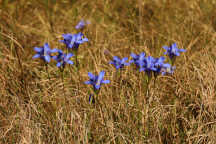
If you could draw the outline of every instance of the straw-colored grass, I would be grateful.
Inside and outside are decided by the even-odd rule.
[[[198,144],[216,144],[216,39],[216,19],[215,0],[181,0],[177,1],[167,0],[89,0],[67,0],[55,2],[55,0],[22,0],[16,1],[0,0],[0,143],[10,144],[14,143],[65,144],[111,143],[115,144],[128,143],[148,143],[175,144],[179,143]],[[114,57],[112,56],[129,57],[131,52],[137,53],[144,52],[148,55],[156,57],[162,56],[164,52],[162,46],[169,45],[176,42],[180,48],[185,48],[187,52],[178,57],[175,63],[176,69],[173,75],[159,76],[155,83],[151,83],[148,95],[144,94],[142,85],[144,73],[140,73],[132,66],[127,67],[121,72],[122,83],[116,75],[115,68],[107,63]],[[59,70],[52,61],[48,66],[49,78],[45,67],[41,60],[31,60],[34,53],[33,47],[42,45],[47,41],[52,48],[66,49],[59,41],[63,33],[76,33],[75,25],[83,18],[92,22],[83,32],[90,42],[80,45],[78,58],[81,69],[77,72],[73,66],[66,65],[63,83]],[[91,86],[85,85],[84,81],[88,80],[87,72],[92,72],[97,75],[102,69],[106,72],[105,79],[109,79],[111,83],[102,86],[95,104],[89,104],[88,99]]]

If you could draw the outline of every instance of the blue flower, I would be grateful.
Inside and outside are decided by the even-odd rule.
[[[163,48],[167,51],[163,54],[169,54],[167,55],[171,58],[169,59],[173,59],[177,56],[180,56],[180,52],[184,52],[187,50],[183,49],[178,49],[177,44],[176,43],[172,44],[169,48],[168,46],[163,46]]]
[[[166,58],[162,56],[158,58],[155,58],[155,66],[160,66],[164,64],[165,59]]]
[[[145,53],[143,52],[141,53],[139,54],[141,55],[137,55],[133,53],[131,53],[132,60],[128,63],[133,63],[138,67],[140,67],[140,63],[145,59]]]
[[[129,59],[126,57],[125,57],[122,59],[118,58],[120,57],[114,56],[113,59],[113,61],[110,61],[109,64],[113,64],[116,68],[117,69],[119,69],[120,67],[120,69],[124,67],[125,66],[131,65],[130,64],[125,62]]]
[[[166,75],[164,74],[168,73],[172,74],[175,68],[176,67],[173,67],[169,64],[168,63],[164,63],[165,59],[165,57],[161,56],[163,57],[155,58],[151,56],[145,57],[145,53],[140,53],[140,55],[137,55],[133,53],[131,55],[132,59],[133,58],[130,62],[130,63],[134,63],[139,69],[140,72],[144,71],[150,78],[152,74],[152,71],[156,77],[158,75],[161,73],[162,75]]]
[[[59,67],[63,66],[62,67],[64,68],[66,64],[67,63],[72,65],[73,63],[74,62],[69,59],[74,55],[71,53],[66,54],[61,51],[63,50],[58,50],[58,55],[57,56],[53,56],[53,59],[57,61],[57,62],[56,66]]]
[[[161,64],[160,71],[162,74],[163,75],[167,74],[166,73],[170,74],[174,74],[173,73],[175,69],[175,66],[172,66],[168,63],[164,63],[162,66]]]
[[[161,56],[163,57],[157,58],[155,60],[155,65],[154,63],[156,70],[154,70],[154,75],[157,76],[159,75],[160,72],[161,74],[164,75],[167,73],[172,74],[174,71],[175,67],[173,67],[168,63],[164,63],[165,57]]]
[[[84,21],[83,19],[74,27],[77,29],[82,29],[87,25],[91,23],[88,21]]]
[[[51,59],[52,55],[51,57],[51,54],[57,52],[58,50],[57,49],[53,49],[51,50],[48,44],[49,43],[45,43],[43,47],[34,47],[34,50],[38,53],[34,55],[33,58],[33,59],[38,58],[40,58],[46,62],[48,62],[49,63]]]
[[[105,72],[103,71],[101,71],[98,76],[94,75],[90,72],[88,72],[88,77],[89,75],[90,80],[85,82],[85,84],[91,84],[93,87],[95,91],[100,89],[101,84],[111,83],[110,82],[109,80],[104,80],[103,78],[105,74]]]
[[[147,56],[149,57],[145,57],[143,61],[139,61],[140,68],[140,72],[143,71],[144,71],[148,74],[150,74],[151,71],[156,71],[155,62],[155,58],[151,57],[153,56]]]
[[[64,34],[62,35],[64,39],[65,40],[60,40],[60,42],[64,43],[67,47],[68,48],[73,49],[71,48],[76,49],[78,49],[79,45],[83,43],[88,41],[88,38],[84,38],[82,37],[84,36],[81,32],[77,34],[73,34],[67,33],[69,34]]]

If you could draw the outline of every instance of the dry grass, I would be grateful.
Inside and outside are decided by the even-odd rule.
[[[71,0],[65,0],[60,2],[50,1],[21,0],[17,1],[0,0],[0,108],[0,143],[42,143],[46,144],[89,143],[111,143],[115,144],[122,143],[187,143],[212,144],[216,143],[216,35],[216,15],[215,5],[216,1],[198,0],[189,1],[185,0],[177,1],[165,0],[161,1],[141,0],[112,0],[108,1],[102,0],[81,0],[77,1]],[[128,84],[121,84],[115,77],[115,70],[108,63],[114,55],[128,58],[131,52],[138,53],[145,51],[148,55],[159,56],[163,54],[162,46],[177,42],[180,48],[184,48],[188,51],[179,57],[175,63],[176,69],[173,75],[159,77],[155,85],[151,84],[148,98],[142,91],[142,75],[138,74],[131,66],[126,68],[122,74],[122,78]],[[79,52],[80,69],[78,73],[73,68],[67,67],[65,71],[64,84],[64,92],[62,86],[63,84],[57,67],[52,62],[49,66],[50,80],[45,68],[40,60],[31,60],[34,54],[33,47],[43,45],[46,41],[53,47],[62,48],[64,46],[57,41],[61,39],[61,34],[77,32],[74,27],[81,18],[88,19],[92,22],[84,32],[90,41],[80,47]],[[106,79],[112,80],[110,84],[103,85],[95,105],[89,105],[88,100],[90,87],[83,84],[88,79],[87,72],[93,72],[97,73],[101,70],[106,70]]]

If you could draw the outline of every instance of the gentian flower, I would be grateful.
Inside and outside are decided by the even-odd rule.
[[[47,44],[49,43],[45,43],[43,47],[34,47],[34,50],[38,53],[34,55],[33,58],[33,59],[38,58],[40,58],[46,62],[48,62],[49,63],[51,59],[52,55],[51,57],[51,53],[54,53],[58,51],[57,49],[50,49],[49,45]]]
[[[162,66],[161,64],[160,71],[162,74],[163,75],[167,74],[165,73],[173,74],[174,70],[175,70],[175,66],[172,66],[168,63],[164,63]]]
[[[109,64],[112,64],[116,67],[117,71],[120,67],[120,69],[124,67],[124,66],[128,66],[130,64],[125,62],[129,59],[126,57],[125,57],[122,59],[118,58],[120,57],[114,56],[113,59],[113,61],[110,61]]]
[[[164,74],[168,73],[172,74],[174,71],[175,67],[173,67],[168,63],[164,63],[165,57],[159,57],[161,58],[156,58],[155,60],[155,64],[156,70],[154,72],[155,77],[156,76],[160,74],[158,73],[162,73],[162,75],[166,75]]]
[[[145,57],[143,61],[139,61],[140,68],[140,72],[143,71],[145,71],[149,77],[150,75],[151,77],[151,72],[154,71],[156,71],[157,70],[155,66],[155,58],[151,57],[153,56],[147,56],[149,57]]]
[[[73,34],[67,33],[69,34],[64,34],[62,35],[64,39],[65,40],[61,40],[59,41],[63,43],[68,47],[66,48],[74,49],[78,49],[79,45],[83,43],[88,41],[88,38],[84,38],[82,37],[84,36],[81,32],[77,34]]]
[[[143,52],[141,53],[139,54],[141,55],[137,55],[133,53],[131,53],[132,60],[128,63],[133,63],[138,67],[140,67],[140,62],[142,62],[145,58],[145,53]]]
[[[168,56],[169,56],[171,60],[175,58],[176,56],[180,56],[180,52],[184,52],[187,50],[183,49],[178,49],[177,44],[176,43],[172,44],[169,48],[168,46],[163,46],[163,48],[167,51],[163,54],[168,54]]]
[[[85,82],[85,84],[91,84],[93,87],[95,91],[100,89],[101,84],[104,83],[102,84],[110,83],[110,81],[108,80],[104,80],[103,78],[105,74],[105,72],[103,71],[101,71],[98,76],[94,75],[90,72],[89,71],[88,75],[90,79],[90,80]]]
[[[158,58],[155,58],[155,66],[159,66],[163,64],[165,60],[165,57],[162,56]]]
[[[62,66],[64,68],[66,64],[67,63],[72,65],[73,63],[74,62],[69,59],[74,55],[71,53],[66,54],[61,51],[63,50],[58,50],[58,55],[57,56],[53,56],[53,59],[57,61],[56,67],[57,66],[58,67]]]
[[[134,59],[129,62],[131,63],[135,63],[135,64],[139,69],[140,72],[143,71],[147,73],[148,77],[150,77],[152,76],[152,72],[154,73],[155,77],[159,75],[160,72],[162,75],[166,75],[164,74],[168,73],[172,74],[175,68],[176,67],[172,67],[169,63],[164,63],[165,59],[165,57],[161,56],[163,57],[155,58],[151,56],[145,57],[145,53],[140,53],[140,55],[137,55],[133,53],[132,52],[131,57]]]
[[[87,25],[91,23],[88,21],[84,21],[83,19],[74,27],[77,29],[82,29]]]

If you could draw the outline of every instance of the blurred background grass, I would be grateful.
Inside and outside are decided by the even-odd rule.
[[[11,0],[0,0],[0,108],[0,143],[112,143],[212,143],[216,143],[216,93],[216,71],[216,50],[215,46],[216,28],[216,1],[198,0],[186,1],[160,0],[93,0],[64,0],[60,1],[52,0],[21,0],[17,1]],[[171,44],[177,42],[179,48],[183,48],[188,51],[179,57],[175,63],[176,69],[174,74],[170,76],[160,76],[157,80],[155,85],[151,84],[147,102],[146,96],[142,91],[142,75],[130,66],[122,72],[122,84],[115,78],[115,68],[108,64],[112,56],[129,57],[131,52],[137,53],[144,52],[148,55],[158,57],[164,54],[162,46]],[[38,60],[31,60],[34,54],[33,47],[40,46],[47,42],[54,48],[65,49],[59,42],[63,33],[76,33],[75,26],[82,18],[92,22],[83,33],[90,41],[80,46],[79,53],[80,70],[77,72],[68,66],[65,70],[64,84],[65,90],[62,89],[62,79],[54,62],[49,64],[50,80],[43,64]],[[106,71],[106,79],[112,80],[110,84],[103,85],[95,105],[89,105],[88,100],[90,88],[82,83],[88,79],[87,72],[92,72],[96,74],[102,70]]]

